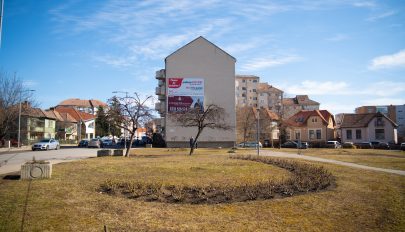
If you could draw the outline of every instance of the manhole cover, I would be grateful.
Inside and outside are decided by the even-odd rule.
[[[36,166],[32,168],[30,174],[31,178],[38,178],[42,177],[43,171],[41,167]]]

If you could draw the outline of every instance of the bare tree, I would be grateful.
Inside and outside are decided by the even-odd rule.
[[[242,135],[242,140],[244,143],[248,140],[246,139],[249,138],[253,135],[256,123],[256,117],[252,107],[238,107],[236,111],[236,125],[237,130],[239,133],[238,134]]]
[[[5,138],[9,138],[12,128],[16,128],[18,118],[19,108],[19,103],[22,101],[27,101],[32,98],[32,93],[28,91],[24,88],[22,80],[17,77],[16,74],[12,75],[6,72],[0,71],[0,142],[3,142]],[[17,132],[14,133],[17,134]]]
[[[187,111],[175,114],[173,116],[180,126],[187,127],[197,127],[197,132],[195,138],[191,146],[189,155],[192,155],[199,137],[205,128],[215,129],[222,130],[230,130],[232,127],[225,122],[226,114],[225,109],[214,104],[210,104],[204,108],[206,109],[196,108],[191,108]]]
[[[123,129],[129,133],[130,138],[129,145],[126,150],[125,156],[129,157],[129,152],[131,148],[137,129],[145,125],[152,117],[152,110],[146,105],[154,98],[151,96],[147,96],[143,99],[137,92],[132,96],[128,96],[122,97],[114,96],[108,100],[109,106],[107,113],[107,116],[111,119],[111,123],[115,126]]]

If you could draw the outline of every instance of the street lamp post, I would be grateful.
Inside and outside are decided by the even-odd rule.
[[[125,91],[113,91],[112,93],[116,94],[117,93],[125,93],[125,99],[129,98],[128,97],[129,92]],[[124,149],[126,149],[126,136],[127,128],[124,128]]]
[[[260,134],[259,129],[260,131],[259,118],[260,110],[261,109],[257,108],[257,154],[259,157],[260,151]]]
[[[19,109],[18,126],[18,142],[17,146],[20,147],[20,143],[21,129],[21,100],[22,102],[21,96],[23,92],[32,92],[36,90],[21,90],[23,91],[19,91]]]

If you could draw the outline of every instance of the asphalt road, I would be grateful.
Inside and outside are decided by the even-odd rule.
[[[18,151],[4,154],[4,153],[0,155],[0,175],[20,171],[22,164],[33,159],[34,156],[36,160],[46,160],[51,162],[52,164],[64,162],[70,162],[68,161],[83,159],[91,157],[97,157],[97,149],[86,148],[70,147],[64,147],[59,150],[37,151]]]

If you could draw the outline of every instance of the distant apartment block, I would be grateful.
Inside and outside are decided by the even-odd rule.
[[[236,100],[237,106],[242,107],[246,106],[257,107],[258,105],[258,95],[259,79],[261,79],[257,76],[251,75],[236,75],[235,81],[236,89]]]
[[[165,68],[156,72],[156,79],[158,79],[158,86],[155,91],[159,101],[155,104],[155,108],[159,113],[161,117],[160,128],[168,147],[189,147],[189,138],[196,135],[198,128],[186,128],[181,126],[173,118],[173,114],[179,113],[197,105],[203,107],[209,104],[215,104],[225,109],[227,116],[227,121],[233,129],[227,131],[215,130],[206,128],[200,136],[198,144],[199,147],[212,147],[216,146],[229,147],[234,146],[236,140],[235,83],[235,65],[236,59],[211,42],[202,37],[198,38],[185,45],[170,55],[165,59]]]
[[[357,114],[376,113],[381,113],[388,117],[389,118],[398,125],[397,134],[398,134],[398,138],[401,142],[405,141],[405,104],[401,105],[391,105],[369,106],[362,106],[355,109],[355,113]]]

